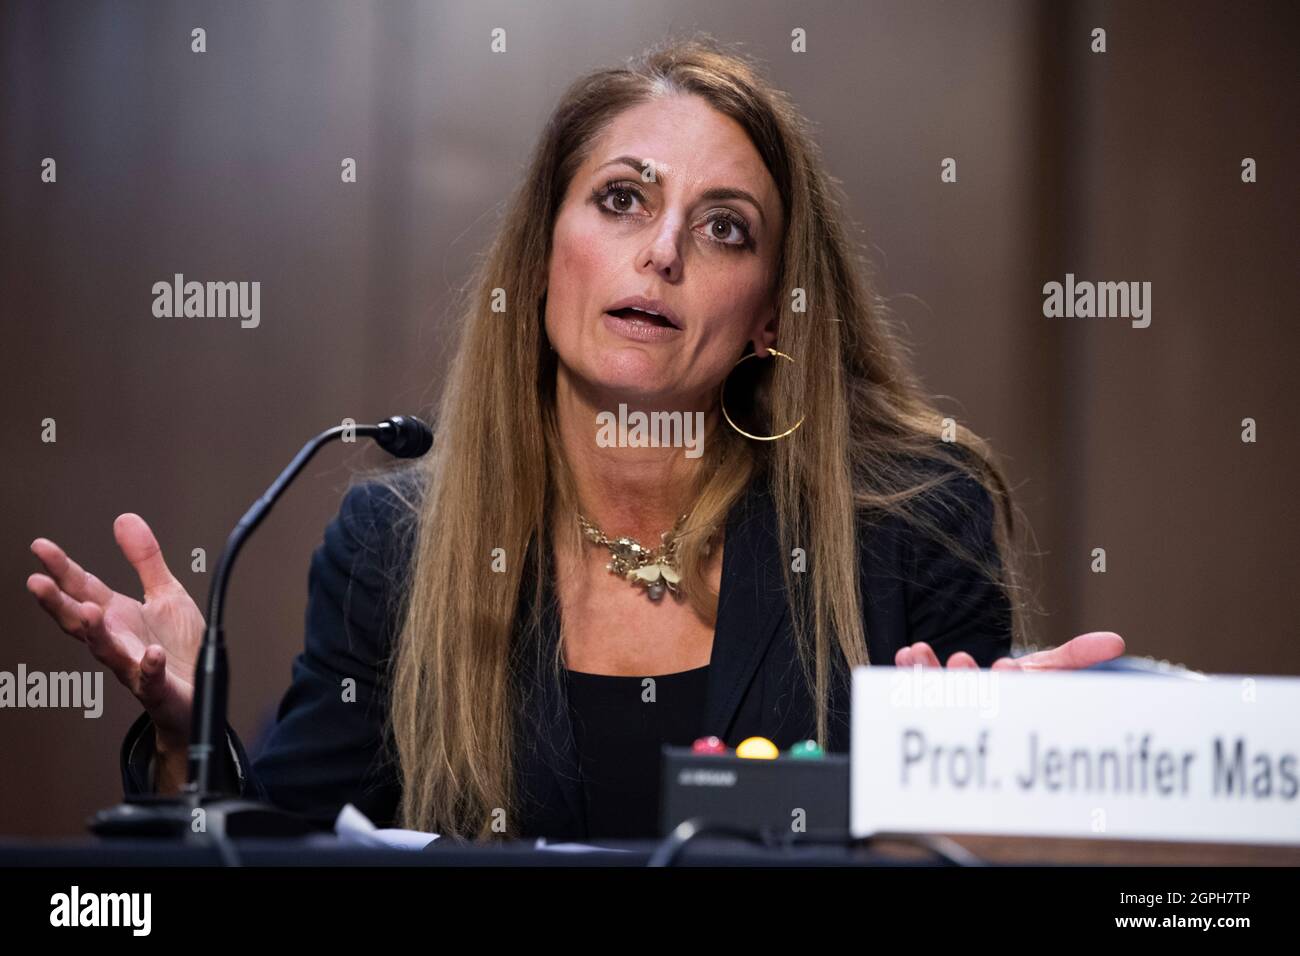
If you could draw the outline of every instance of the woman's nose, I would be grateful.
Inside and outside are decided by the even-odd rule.
[[[647,246],[640,254],[638,269],[653,268],[665,279],[674,280],[679,276],[681,269],[681,262],[676,225],[666,220],[657,226],[655,233]]]

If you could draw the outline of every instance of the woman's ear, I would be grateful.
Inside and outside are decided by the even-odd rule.
[[[768,354],[768,349],[775,345],[779,323],[779,312],[774,308],[770,318],[756,332],[752,339],[755,355],[760,358],[766,358]]]

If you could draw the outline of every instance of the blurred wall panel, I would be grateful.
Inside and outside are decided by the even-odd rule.
[[[1079,55],[1071,145],[1078,155],[1075,210],[1078,234],[1056,278],[1069,268],[1080,278],[1152,282],[1151,326],[1140,330],[1116,318],[1071,320],[1072,415],[1065,445],[1078,470],[1078,520],[1069,527],[1066,552],[1073,567],[1086,568],[1092,548],[1106,548],[1107,574],[1074,574],[1081,612],[1072,627],[1106,626],[1133,638],[1140,651],[1227,673],[1298,673],[1300,665],[1293,594],[1297,577],[1295,537],[1300,521],[1292,488],[1300,457],[1292,426],[1297,408],[1293,368],[1300,349],[1300,295],[1294,282],[1300,235],[1300,205],[1292,169],[1296,161],[1295,7],[1091,3],[1076,10],[1075,22],[1086,32],[1096,25],[1108,28],[1108,53]],[[1257,421],[1257,442],[1242,443],[1243,420]],[[1242,161],[1257,162],[1258,182],[1242,182]]]

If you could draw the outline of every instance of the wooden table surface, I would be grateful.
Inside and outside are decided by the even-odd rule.
[[[954,834],[947,837],[981,859],[992,863],[1015,864],[1075,864],[1175,866],[1300,866],[1300,846],[1160,842],[1111,839],[1020,837]],[[927,855],[927,851],[906,843],[883,841],[872,848],[905,858]]]

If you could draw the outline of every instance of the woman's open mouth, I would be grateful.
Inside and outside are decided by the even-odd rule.
[[[665,316],[633,307],[625,307],[608,311],[604,314],[606,327],[622,337],[644,342],[660,341],[681,334],[682,330],[671,322]]]
[[[626,307],[609,311],[609,315],[635,322],[641,322],[646,324],[670,328],[677,328],[665,316],[633,307]]]

